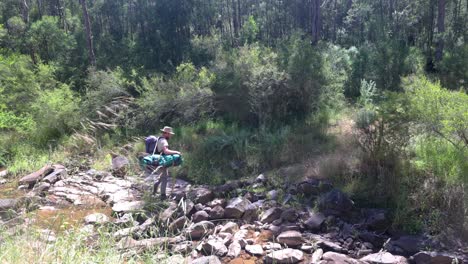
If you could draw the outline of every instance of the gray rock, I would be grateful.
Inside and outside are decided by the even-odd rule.
[[[374,264],[407,264],[409,263],[407,259],[405,257],[392,255],[391,253],[385,252],[381,252],[379,253],[375,253],[364,257],[359,260]]]
[[[245,249],[249,254],[254,255],[263,255],[264,252],[262,246],[260,245],[246,245]]]
[[[126,157],[122,156],[117,156],[112,159],[112,169],[116,175],[124,176],[126,173],[127,168],[129,165],[130,164],[128,159]]]
[[[213,200],[214,196],[213,192],[210,189],[202,187],[200,187],[190,191],[189,197],[193,199],[194,203],[206,204],[212,200]]]
[[[179,231],[183,230],[183,229],[188,221],[188,218],[186,216],[182,216],[173,221],[169,226],[169,230],[173,232],[175,231]]]
[[[238,241],[234,241],[229,245],[228,250],[227,256],[231,258],[235,258],[239,256],[241,252],[242,248],[240,243]]]
[[[296,231],[284,231],[286,232],[282,232],[277,238],[277,241],[280,243],[285,244],[290,247],[296,247],[300,245],[304,242],[302,236],[300,232]]]
[[[413,255],[420,251],[422,247],[423,243],[423,241],[421,237],[408,235],[409,236],[402,236],[399,238],[395,240],[391,240],[386,246],[386,248],[390,253],[399,254],[407,256]]]
[[[326,218],[322,213],[315,213],[315,212],[310,215],[309,219],[304,222],[305,227],[310,230],[313,231],[319,231],[321,228]]]
[[[304,258],[303,252],[299,250],[288,248],[286,249],[280,250],[272,252],[266,255],[264,259],[265,263],[286,264],[290,264],[297,263],[303,260]]]
[[[432,252],[422,251],[417,253],[412,257],[412,258],[415,264],[448,264],[457,263],[456,261],[456,260],[460,261],[458,263],[463,263],[465,262],[461,262],[461,259],[456,257],[456,256],[446,253],[438,252]]]
[[[217,198],[209,202],[208,203],[207,205],[212,208],[219,206],[223,208],[227,205],[227,203],[225,199],[221,198]]]
[[[102,213],[93,213],[95,214],[91,214],[85,217],[85,223],[88,224],[104,224],[108,222],[109,222],[109,217]]]
[[[177,244],[172,247],[171,250],[173,252],[186,255],[187,254],[192,251],[193,247],[193,245],[191,241],[184,241],[182,242]]]
[[[210,255],[215,255],[221,257],[225,256],[228,252],[228,250],[223,241],[221,240],[216,239],[212,239],[207,241],[202,244],[202,249],[205,254]]]
[[[43,178],[43,181],[48,183],[53,184],[60,180],[64,177],[66,176],[67,172],[64,168],[62,169],[56,169],[51,173]]]
[[[387,214],[386,210],[380,209],[369,209],[365,211],[366,218],[365,223],[368,227],[369,229],[379,231],[383,231],[387,229],[389,224],[389,219],[387,218]]]
[[[282,209],[277,207],[273,207],[264,212],[261,216],[260,221],[263,223],[270,223],[274,221],[275,220],[280,218],[283,211]]]
[[[268,192],[266,196],[267,198],[271,200],[275,200],[275,201],[277,200],[279,196],[279,192],[276,190],[272,190]]]
[[[324,252],[323,251],[321,248],[316,249],[312,255],[311,260],[311,264],[315,264],[319,262],[322,258]]]
[[[219,205],[213,207],[209,214],[209,219],[219,219],[224,217],[224,208]]]
[[[268,250],[280,250],[282,248],[281,244],[277,243],[269,242],[263,245],[263,249]]]
[[[259,209],[259,202],[262,203],[259,201],[257,201],[257,202],[249,204],[245,210],[244,215],[243,213],[242,220],[243,220],[247,222],[251,222],[256,220],[258,219]]]
[[[207,212],[205,211],[199,211],[195,213],[192,217],[192,221],[195,223],[197,223],[203,221],[208,220],[209,216]]]
[[[173,219],[177,218],[177,214],[178,208],[177,203],[176,203],[172,201],[169,205],[169,207],[164,210],[159,216],[159,220],[163,223],[169,224]]]
[[[319,201],[318,203],[320,210],[324,211],[331,214],[336,214],[338,215],[350,212],[353,208],[354,204],[348,197],[348,196],[339,190],[335,189],[331,191],[324,194],[319,197]]]
[[[143,209],[144,203],[143,201],[134,201],[132,202],[122,202],[114,204],[114,205],[112,208],[113,211],[119,213],[126,213],[130,212],[139,211]]]
[[[230,233],[231,234],[235,234],[238,230],[239,232],[239,227],[237,223],[231,222],[227,222],[220,230],[220,232]]]
[[[260,176],[259,174],[255,180],[255,182],[260,183],[265,183],[266,181],[266,177],[262,174],[260,174]]]
[[[40,180],[45,176],[52,172],[54,169],[53,167],[49,165],[46,165],[40,169],[39,170],[27,175],[23,177],[19,180],[19,184],[22,184],[29,185],[30,188],[32,188],[34,184]]]
[[[354,259],[343,254],[338,253],[334,252],[327,252],[323,254],[322,259],[327,262],[321,262],[319,263],[333,264],[337,263],[350,264],[365,264],[364,262]]]
[[[180,242],[178,238],[160,237],[156,238],[151,238],[139,240],[136,240],[130,237],[123,237],[117,244],[117,248],[123,250],[133,249],[138,251],[139,252],[146,250],[152,249],[156,247],[171,245],[175,244],[179,242]]]
[[[18,199],[0,199],[0,211],[6,211],[11,209],[12,210],[16,209],[17,206],[19,201]]]
[[[309,180],[298,184],[297,188],[297,192],[305,196],[318,195],[320,191],[319,186],[319,182],[320,181],[312,179],[314,180]]]
[[[179,254],[175,254],[177,255],[173,255],[165,259],[161,260],[161,264],[181,264],[188,263],[188,260],[186,258]]]
[[[295,209],[291,208],[284,210],[281,215],[281,219],[288,222],[294,222],[298,219],[299,215]]]
[[[247,208],[251,203],[250,201],[244,198],[237,197],[239,198],[234,198],[229,201],[228,204],[225,209],[225,214],[223,215],[227,218],[229,218],[240,219],[246,210]]]
[[[193,225],[186,229],[187,235],[190,238],[195,240],[212,233],[214,230],[215,226],[212,222],[208,221],[203,221]]]
[[[206,256],[192,260],[191,264],[221,264],[221,262],[218,257],[214,256]]]

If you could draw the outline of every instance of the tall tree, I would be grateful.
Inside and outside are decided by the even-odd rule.
[[[89,60],[90,65],[95,66],[96,64],[95,53],[94,55],[93,39],[91,29],[89,16],[86,3],[86,0],[79,0],[82,7],[83,17],[85,26],[87,41],[88,52]]]
[[[438,11],[437,24],[438,38],[437,45],[435,53],[435,61],[436,63],[441,61],[442,60],[444,44],[445,23],[445,18],[446,0],[438,0]]]
[[[312,22],[311,27],[312,43],[314,44],[317,43],[320,38],[321,30],[321,14],[320,10],[321,6],[321,0],[312,0],[311,11],[311,18]]]

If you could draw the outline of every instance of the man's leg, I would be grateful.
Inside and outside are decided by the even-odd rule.
[[[161,170],[163,170],[160,178],[161,188],[161,198],[164,199],[166,198],[166,190],[168,178],[169,175],[168,168],[164,168]]]

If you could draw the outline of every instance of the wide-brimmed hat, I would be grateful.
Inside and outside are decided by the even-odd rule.
[[[162,129],[160,130],[163,132],[168,133],[174,135],[175,133],[173,132],[173,128],[168,126],[166,126]]]

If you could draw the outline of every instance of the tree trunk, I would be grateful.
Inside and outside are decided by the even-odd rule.
[[[311,18],[312,22],[311,26],[312,44],[316,44],[319,41],[321,32],[321,15],[320,10],[321,0],[312,0],[311,5]]]
[[[438,16],[437,20],[438,40],[435,55],[435,62],[439,62],[442,60],[444,44],[444,35],[443,37],[445,30],[445,12],[446,0],[438,0]]]
[[[82,7],[84,22],[86,31],[87,41],[88,50],[90,65],[94,66],[96,65],[96,61],[94,52],[93,47],[93,39],[91,31],[90,22],[90,21],[86,4],[85,0],[79,0]]]
[[[20,0],[20,5],[23,21],[27,24],[29,24],[29,8],[28,4],[26,0]]]
[[[42,19],[42,0],[37,0],[37,4],[39,19]]]

